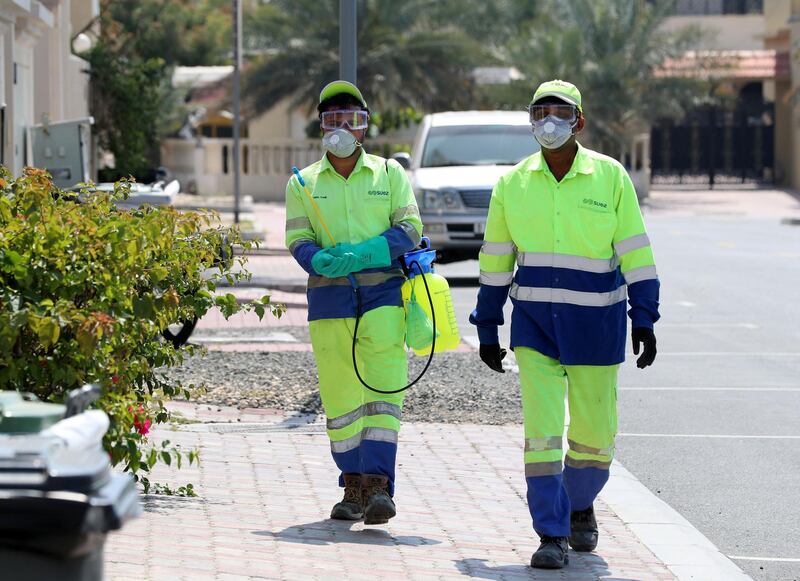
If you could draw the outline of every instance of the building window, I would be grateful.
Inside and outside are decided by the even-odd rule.
[[[678,0],[675,5],[673,12],[674,15],[684,16],[701,15],[732,15],[763,14],[764,8],[764,4],[763,0]]]

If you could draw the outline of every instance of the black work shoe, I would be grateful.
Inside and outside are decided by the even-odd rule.
[[[570,516],[571,529],[571,533],[569,537],[569,544],[575,551],[582,552],[588,552],[592,551],[597,547],[598,541],[598,529],[592,505],[585,510],[572,512]]]
[[[381,475],[364,475],[362,481],[363,485],[362,492],[362,496],[364,500],[364,524],[368,525],[385,524],[390,519],[396,515],[396,510],[394,502],[388,493],[388,477]]]
[[[341,520],[360,520],[363,516],[362,483],[360,474],[343,474],[345,485],[343,500],[336,504],[331,511],[331,518]]]
[[[553,537],[543,536],[539,547],[532,557],[531,562],[531,567],[547,569],[559,569],[564,567],[569,563],[567,537]]]

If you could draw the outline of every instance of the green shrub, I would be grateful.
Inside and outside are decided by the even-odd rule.
[[[94,192],[86,188],[79,196],[56,189],[45,171],[29,168],[16,181],[0,166],[0,388],[29,391],[46,400],[61,401],[67,391],[89,382],[99,382],[104,388],[99,404],[112,421],[104,442],[114,465],[122,464],[149,488],[148,472],[159,461],[179,464],[197,460],[197,451],[184,451],[166,441],[155,444],[148,439],[149,426],[169,421],[170,415],[163,402],[176,394],[191,397],[194,386],[175,386],[166,380],[161,370],[181,363],[198,349],[190,344],[179,349],[161,338],[161,331],[171,323],[202,316],[216,305],[226,318],[237,312],[254,310],[261,319],[267,310],[280,317],[284,307],[270,303],[269,296],[241,305],[232,294],[214,295],[217,283],[225,279],[230,285],[249,277],[243,256],[230,260],[234,243],[249,249],[252,243],[241,240],[237,230],[215,227],[215,215],[207,212],[180,212],[172,208],[118,209],[114,202],[128,196],[130,183],[118,181],[113,192]]]

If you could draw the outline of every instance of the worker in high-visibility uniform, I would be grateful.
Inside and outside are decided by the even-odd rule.
[[[616,395],[618,365],[624,360],[626,329],[626,295],[630,306],[634,354],[644,346],[636,365],[643,369],[655,360],[656,344],[653,326],[658,319],[659,281],[633,184],[620,162],[581,146],[575,139],[585,123],[580,92],[571,83],[555,80],[539,85],[529,106],[532,130],[542,150],[523,160],[497,182],[491,198],[483,246],[479,255],[480,283],[477,305],[469,320],[478,327],[481,360],[500,373],[505,352],[499,345],[498,326],[503,324],[503,306],[509,294],[513,304],[510,342],[519,368],[525,429],[524,461],[530,513],[541,542],[530,563],[533,567],[560,568],[568,564],[568,545],[578,552],[595,550],[598,534],[592,503],[608,479],[617,426]],[[566,459],[562,450],[567,386],[570,418]]]
[[[384,395],[365,389],[355,373],[351,352],[357,307],[352,278],[360,288],[362,317],[357,332],[357,359],[359,372],[368,384],[384,392],[400,388],[407,383],[407,357],[404,346],[405,324],[401,287],[405,279],[398,258],[418,246],[423,231],[418,209],[406,172],[397,162],[366,153],[361,146],[367,131],[369,112],[366,101],[355,84],[339,80],[326,85],[321,92],[318,110],[323,134],[324,157],[300,172],[308,190],[293,176],[286,187],[286,244],[296,261],[308,272],[308,320],[333,458],[340,472],[339,485],[344,487],[344,499],[333,507],[331,519],[364,520],[365,524],[383,524],[395,515],[394,494],[395,466],[403,393]]]

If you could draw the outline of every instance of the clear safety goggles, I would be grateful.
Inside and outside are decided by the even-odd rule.
[[[341,128],[347,128],[353,130],[365,129],[368,124],[369,115],[367,111],[361,110],[335,110],[322,112],[321,117],[321,128],[327,130],[333,130]]]
[[[577,118],[577,109],[575,106],[566,104],[535,104],[528,107],[531,123],[543,120],[550,115],[563,120],[573,123]]]

